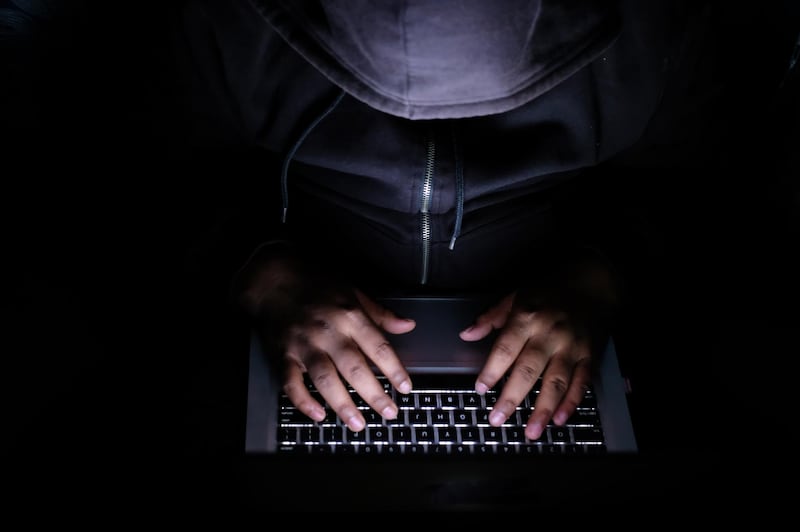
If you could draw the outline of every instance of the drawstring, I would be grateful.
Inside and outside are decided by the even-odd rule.
[[[464,203],[464,188],[463,163],[458,142],[456,136],[455,129],[451,129],[452,135],[453,145],[455,160],[456,194],[456,217],[454,229],[450,240],[449,249],[453,251],[456,240],[460,234],[463,217]]]
[[[282,223],[286,223],[288,207],[288,171],[290,163],[299,148],[311,132],[327,115],[331,113],[344,97],[345,92],[341,91],[332,103],[305,129],[300,137],[299,137],[285,157],[282,169],[281,181],[282,203],[283,208],[282,213]]]
[[[343,90],[326,109],[305,129],[284,158],[281,175],[282,211],[282,223],[286,222],[288,210],[288,174],[289,166],[297,151],[307,137],[316,126],[335,109],[344,97],[345,93]],[[463,217],[464,205],[464,187],[463,162],[455,130],[451,128],[455,161],[456,193],[456,218],[454,228],[448,249],[453,250],[457,239],[460,235]]]

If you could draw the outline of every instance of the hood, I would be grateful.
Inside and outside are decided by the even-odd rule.
[[[605,0],[325,0],[309,1],[287,0],[251,0],[271,26],[286,42],[330,80],[352,96],[376,109],[395,116],[411,119],[465,118],[501,113],[528,103],[591,62],[613,42],[619,31],[616,3]]]

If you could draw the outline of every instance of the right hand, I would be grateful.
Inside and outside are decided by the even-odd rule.
[[[357,289],[334,281],[318,268],[312,268],[295,255],[270,253],[265,256],[255,256],[237,276],[237,294],[240,301],[263,329],[261,333],[282,356],[283,368],[283,390],[294,405],[312,420],[319,422],[325,418],[325,410],[309,391],[304,381],[304,372],[308,374],[314,385],[324,399],[353,432],[365,428],[365,420],[346,387],[347,382],[370,407],[387,419],[395,419],[398,414],[398,407],[379,382],[370,366],[370,360],[400,393],[410,393],[412,380],[382,331],[399,334],[411,331],[416,325],[413,320],[400,318]]]

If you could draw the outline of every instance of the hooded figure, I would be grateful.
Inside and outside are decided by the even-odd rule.
[[[506,0],[498,3],[477,0],[407,1],[286,1],[248,0],[191,2],[185,11],[182,46],[188,47],[195,69],[193,112],[204,115],[195,132],[198,145],[234,144],[257,147],[270,154],[274,163],[263,168],[263,239],[288,238],[317,257],[337,257],[332,263],[363,286],[373,282],[411,289],[509,289],[551,245],[568,235],[579,246],[599,246],[584,223],[577,221],[564,192],[579,177],[627,152],[643,137],[657,113],[667,83],[685,64],[691,19],[680,2]]]

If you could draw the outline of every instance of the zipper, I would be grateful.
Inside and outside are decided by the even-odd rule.
[[[435,140],[431,137],[427,142],[425,169],[422,182],[420,207],[421,221],[421,243],[422,249],[421,284],[427,284],[430,257],[431,239],[431,222],[430,207],[433,190],[433,183],[435,159]]]

